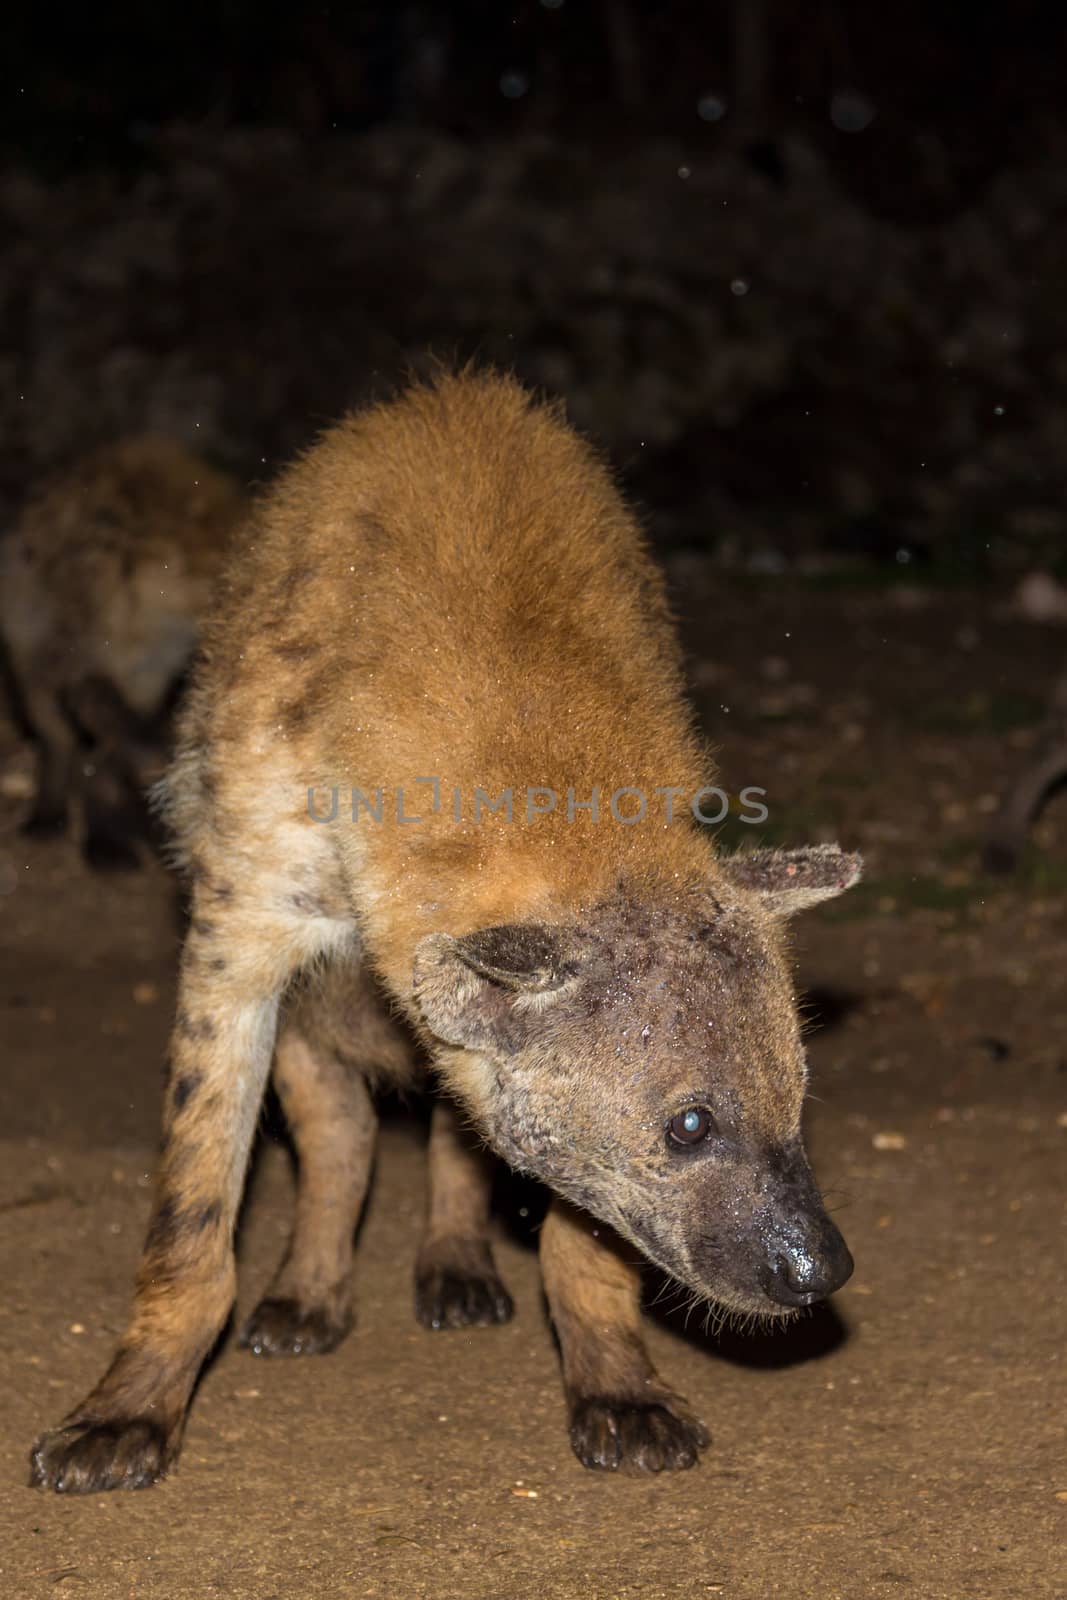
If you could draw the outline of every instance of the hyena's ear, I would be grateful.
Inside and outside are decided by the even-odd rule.
[[[426,936],[416,947],[413,993],[430,1032],[446,1043],[477,1049],[494,1047],[507,1051],[519,1048],[535,1016],[559,1001],[573,986],[587,966],[592,952],[578,931],[533,924],[515,924],[487,928],[456,938],[443,933]]]
[[[820,845],[793,850],[758,849],[724,858],[722,864],[730,881],[759,895],[767,909],[774,914],[788,916],[826,899],[839,895],[857,882],[862,872],[862,858],[857,854],[844,852],[837,845]]]

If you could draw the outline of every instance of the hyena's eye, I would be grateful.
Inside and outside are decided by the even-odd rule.
[[[675,1147],[689,1147],[697,1145],[709,1137],[715,1129],[714,1121],[710,1112],[705,1106],[693,1105],[684,1108],[671,1117],[667,1125],[667,1142]]]

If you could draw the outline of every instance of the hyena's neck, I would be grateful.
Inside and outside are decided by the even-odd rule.
[[[378,850],[365,843],[350,875],[368,955],[396,998],[406,1008],[410,1005],[415,951],[421,938],[442,931],[457,937],[481,928],[528,922],[556,925],[580,923],[590,908],[622,898],[654,915],[679,897],[714,883],[719,868],[706,831],[680,821],[672,828],[567,822],[553,828],[548,817],[529,825],[498,826],[479,837],[463,832],[430,831],[416,842],[414,827],[400,841],[387,835]]]

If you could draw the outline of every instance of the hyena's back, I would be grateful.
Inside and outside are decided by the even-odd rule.
[[[309,783],[406,791],[415,805],[417,777],[433,775],[470,792],[540,783],[549,772],[568,771],[578,788],[699,783],[703,762],[679,689],[679,662],[661,582],[634,521],[595,452],[567,427],[557,409],[539,405],[513,381],[497,375],[460,375],[345,420],[289,472],[251,519],[222,586],[221,604],[205,633],[203,659],[185,717],[171,788],[172,819],[186,855],[197,856],[203,827],[251,825],[277,802],[297,826]],[[434,879],[448,875],[451,902],[464,890],[451,873],[459,835],[441,819],[436,827],[375,833],[376,868],[383,884],[412,869],[391,850],[415,848],[429,896]],[[543,822],[576,873],[603,874],[613,830],[587,830],[578,854],[562,817]],[[514,834],[489,866],[481,859],[478,871],[521,871],[522,847]],[[620,726],[620,697],[631,716]]]
[[[4,633],[17,674],[65,684],[96,674],[109,678],[135,711],[150,713],[187,659],[224,556],[228,535],[243,509],[243,498],[232,481],[174,440],[145,436],[125,439],[87,455],[32,496],[5,546],[2,616]]]

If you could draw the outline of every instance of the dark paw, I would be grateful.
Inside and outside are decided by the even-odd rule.
[[[491,1271],[472,1273],[439,1267],[420,1270],[416,1278],[415,1306],[417,1319],[424,1327],[433,1330],[500,1324],[510,1320],[514,1310],[512,1298],[499,1278]]]
[[[58,1493],[90,1493],[115,1489],[133,1489],[149,1487],[163,1477],[170,1457],[166,1432],[160,1424],[144,1418],[132,1418],[107,1422],[75,1422],[39,1438],[31,1452],[30,1486],[52,1489]]]
[[[142,864],[138,851],[127,838],[112,833],[89,833],[84,842],[83,853],[85,861],[92,870],[106,873],[135,871],[140,869]]]
[[[293,1299],[268,1297],[263,1300],[252,1314],[239,1336],[239,1343],[256,1355],[278,1356],[328,1353],[341,1343],[353,1325],[351,1315],[338,1316],[321,1307],[306,1309]]]
[[[983,854],[982,867],[986,874],[997,876],[1005,876],[1013,874],[1018,870],[1022,857],[1022,848],[1018,845],[993,838],[987,843]]]
[[[22,836],[28,839],[43,841],[52,840],[62,836],[67,832],[68,820],[66,811],[35,811],[22,822],[19,830]]]
[[[584,1467],[609,1471],[654,1472],[689,1469],[698,1463],[700,1451],[711,1442],[706,1429],[694,1419],[677,1415],[664,1404],[632,1402],[605,1398],[588,1398],[577,1402],[573,1409],[570,1435],[573,1449]]]

